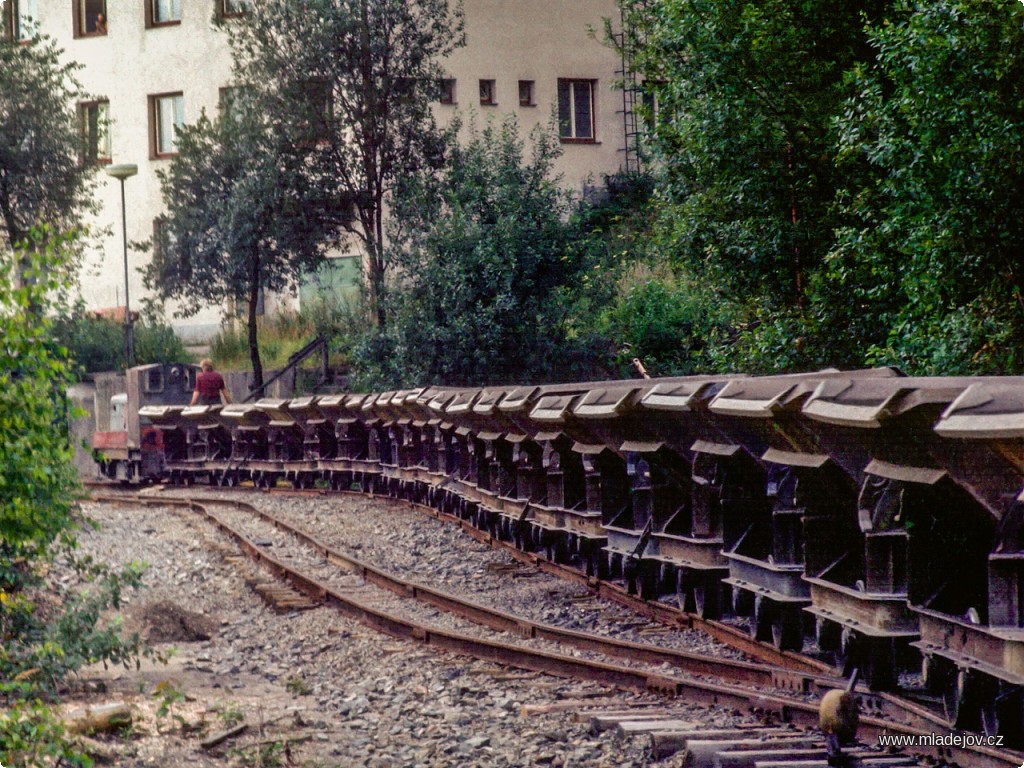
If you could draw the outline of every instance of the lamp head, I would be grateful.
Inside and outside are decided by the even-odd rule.
[[[138,170],[138,166],[134,164],[115,164],[106,167],[105,172],[110,176],[123,181],[128,178],[137,174]]]

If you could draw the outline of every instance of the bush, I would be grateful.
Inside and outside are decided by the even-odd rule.
[[[354,347],[353,362],[358,378],[380,388],[429,384],[474,385],[548,380],[573,377],[583,361],[566,329],[566,291],[579,279],[581,262],[574,242],[577,231],[570,220],[572,199],[558,185],[551,169],[560,147],[552,136],[537,131],[524,143],[513,120],[471,131],[468,143],[452,148],[449,166],[437,175],[426,173],[407,180],[395,199],[394,220],[402,226],[391,237],[392,257],[400,276],[387,298],[388,326]]]
[[[106,318],[98,317],[86,311],[82,303],[77,303],[70,313],[58,316],[54,324],[54,332],[58,343],[67,349],[79,375],[98,372],[125,369],[124,345],[124,324]],[[136,365],[174,361],[186,362],[192,359],[182,342],[171,328],[154,318],[144,318],[133,325],[133,333]]]
[[[70,240],[44,232],[34,233],[31,247],[8,261],[0,260],[0,428],[0,614],[0,688],[0,761],[6,765],[35,766],[83,762],[64,738],[62,730],[48,705],[76,670],[94,661],[136,663],[142,648],[137,637],[123,640],[117,625],[100,621],[105,610],[119,606],[122,589],[139,584],[139,568],[131,566],[120,573],[73,556],[78,480],[73,466],[64,393],[73,379],[73,366],[66,349],[54,344],[53,296],[66,288],[59,278],[67,263]],[[46,587],[42,576],[55,553],[68,557],[84,586],[83,590],[49,587],[45,601],[37,599]]]
[[[626,270],[620,281],[617,295],[598,323],[598,329],[612,341],[617,351],[614,359],[618,375],[627,378],[637,375],[631,364],[632,358],[638,358],[651,376],[673,376],[706,373],[715,365],[709,354],[711,349],[729,337],[734,311],[714,295],[708,287],[663,265],[652,267],[639,263]]]

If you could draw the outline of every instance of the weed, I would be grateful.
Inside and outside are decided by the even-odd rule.
[[[286,764],[287,750],[285,744],[279,741],[269,741],[240,747],[230,750],[228,754],[238,759],[240,764],[249,768],[283,768]]]
[[[243,714],[236,704],[231,703],[222,705],[216,708],[218,717],[225,729],[229,729],[240,723],[245,719]]]
[[[173,721],[177,723],[179,728],[183,728],[186,724],[184,718],[176,713],[172,712],[174,705],[185,700],[186,696],[183,690],[172,680],[165,680],[158,684],[155,689],[154,695],[160,699],[159,704],[155,714],[158,722],[158,731],[160,730],[159,723],[169,716]]]
[[[308,695],[311,691],[309,686],[301,677],[293,676],[288,679],[286,683],[286,689],[295,696]]]

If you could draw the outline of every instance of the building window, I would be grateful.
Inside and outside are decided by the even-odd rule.
[[[250,10],[251,6],[251,0],[216,0],[218,11],[221,17],[237,17],[242,16]]]
[[[565,142],[591,142],[595,141],[594,118],[594,96],[596,80],[580,80],[558,79],[558,106],[560,139]]]
[[[253,107],[254,95],[250,86],[229,86],[220,88],[219,95],[219,106],[221,113],[226,117],[238,121],[248,113]]]
[[[184,102],[182,93],[173,93],[149,96],[150,110],[151,157],[155,158],[166,157],[175,154],[176,131],[184,125]]]
[[[109,163],[112,157],[109,124],[109,101],[105,100],[79,103],[78,108],[79,130],[82,149],[82,160],[84,164]]]
[[[106,0],[74,0],[74,31],[75,37],[106,35],[108,31],[108,22]]]
[[[298,87],[296,96],[300,110],[300,117],[296,122],[301,141],[313,144],[328,142],[332,136],[333,94],[330,81],[315,79],[302,82]]]
[[[149,370],[146,375],[144,388],[146,393],[162,393],[164,389],[164,385],[163,368],[156,367]]]
[[[17,41],[29,41],[40,32],[40,26],[38,20],[38,0],[7,0],[6,4],[0,1],[0,18],[4,22],[0,31],[5,39]]]
[[[456,85],[456,79],[445,78],[440,80],[439,89],[440,87],[440,103],[451,105],[456,103],[455,91]]]
[[[159,261],[165,261],[174,257],[175,253],[176,240],[169,224],[168,219],[164,216],[159,216],[153,220],[153,243],[154,257]]]
[[[534,80],[520,80],[518,84],[519,102],[520,106],[535,106],[534,87]]]
[[[641,88],[641,99],[643,122],[643,128],[649,133],[654,133],[661,119],[661,107],[659,99],[659,93],[664,86],[664,82],[650,80],[644,82]]]
[[[150,27],[180,24],[181,18],[181,0],[146,0],[146,26]]]
[[[480,104],[490,106],[496,105],[495,88],[495,80],[480,80],[479,84]]]

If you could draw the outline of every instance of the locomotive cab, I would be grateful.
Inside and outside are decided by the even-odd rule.
[[[125,391],[113,395],[110,400],[109,417],[93,436],[93,447],[100,473],[107,478],[124,482],[151,481],[162,476],[165,466],[165,443],[174,442],[175,435],[181,430],[180,413],[190,402],[199,366],[180,363],[158,364],[131,367],[125,374]]]

